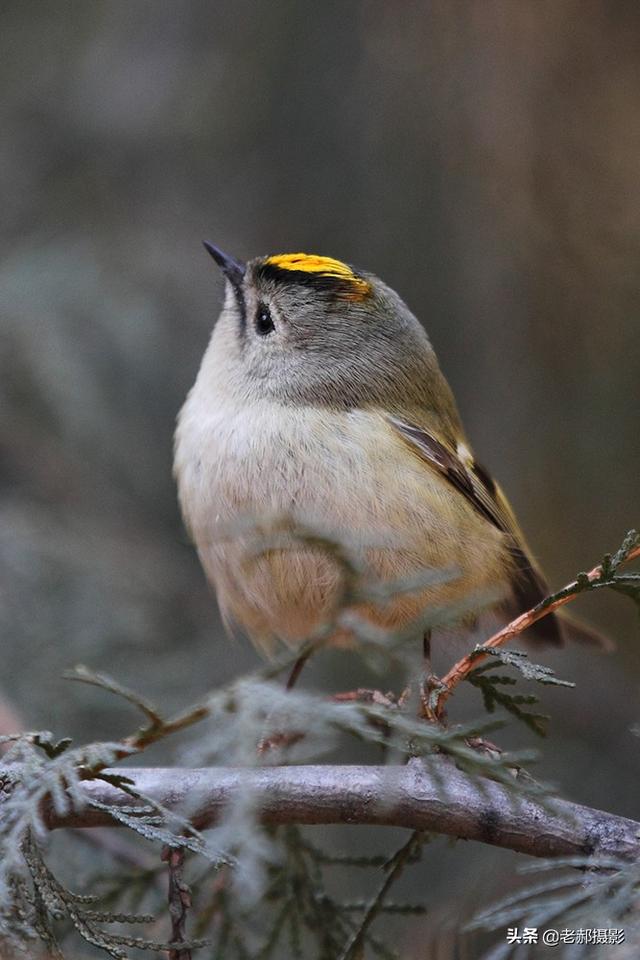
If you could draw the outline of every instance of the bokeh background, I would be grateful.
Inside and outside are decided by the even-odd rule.
[[[221,302],[222,282],[199,242],[207,237],[238,257],[302,249],[340,257],[377,272],[400,291],[429,330],[479,456],[500,478],[553,585],[558,586],[614,548],[639,517],[640,413],[640,8],[634,0],[432,0],[395,4],[377,0],[330,0],[314,5],[284,0],[95,0],[44,4],[34,0],[4,0],[0,33],[1,319],[0,416],[0,611],[3,696],[25,726],[83,738],[124,733],[121,707],[99,692],[62,681],[61,672],[80,660],[176,707],[259,662],[247,643],[228,644],[178,514],[170,464],[174,418],[192,382]],[[620,598],[600,596],[580,602],[580,613],[615,637],[619,648],[611,658],[572,649],[546,660],[579,683],[575,693],[544,697],[554,722],[540,769],[571,798],[637,817],[640,755],[629,728],[638,718],[639,649],[636,616]],[[420,884],[434,918],[454,924],[512,883],[517,857],[467,844],[453,853],[435,845]],[[341,681],[330,659],[314,676],[329,687]]]

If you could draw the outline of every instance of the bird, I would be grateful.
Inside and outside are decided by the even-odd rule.
[[[421,571],[452,571],[449,575],[387,597],[383,602],[364,596],[354,608],[361,620],[383,631],[406,630],[432,609],[461,609],[461,630],[475,622],[472,607],[485,601],[498,618],[509,618],[540,603],[549,589],[502,490],[474,456],[453,397],[426,330],[399,295],[377,276],[335,258],[307,253],[272,254],[241,262],[207,241],[205,247],[225,276],[225,297],[196,379],[179,414],[174,443],[174,470],[182,514],[228,628],[241,630],[268,656],[281,645],[298,650],[331,616],[342,593],[344,572],[333,551],[295,533],[296,527],[325,533],[327,539],[345,543],[374,583],[396,583],[418,578]],[[599,635],[582,625],[567,625],[555,613],[541,619],[527,632],[533,641],[559,647],[569,632],[577,639],[601,646]],[[255,551],[255,525],[278,521],[283,538],[262,551]],[[355,642],[347,626],[336,623],[326,642],[338,645]]]

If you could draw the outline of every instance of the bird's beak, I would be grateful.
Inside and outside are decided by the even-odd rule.
[[[240,291],[247,265],[224,253],[217,247],[207,241],[203,241],[203,245],[207,251],[215,261],[231,284],[236,291]]]

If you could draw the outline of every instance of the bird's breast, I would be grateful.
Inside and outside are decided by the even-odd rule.
[[[374,579],[395,580],[414,575],[422,567],[458,569],[457,579],[436,588],[405,594],[380,607],[362,606],[365,616],[384,626],[401,626],[420,614],[426,604],[458,601],[462,594],[505,579],[505,550],[499,533],[467,506],[444,479],[424,465],[395,434],[380,411],[336,411],[314,408],[290,408],[267,402],[243,406],[221,403],[213,407],[192,394],[181,414],[176,437],[175,467],[182,509],[208,577],[215,584],[221,609],[230,620],[237,621],[256,641],[267,644],[275,638],[294,644],[305,638],[327,616],[340,588],[342,571],[331,551],[295,538],[260,552],[254,531],[283,518],[343,542],[360,557]]]

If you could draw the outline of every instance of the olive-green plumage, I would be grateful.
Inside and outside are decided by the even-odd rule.
[[[244,629],[256,643],[268,649],[277,640],[294,646],[309,636],[331,609],[339,583],[339,570],[330,555],[301,543],[249,560],[252,538],[238,526],[239,521],[284,518],[343,537],[362,557],[373,577],[391,581],[408,577],[425,568],[456,568],[456,579],[397,597],[389,603],[364,605],[360,612],[375,623],[392,629],[407,625],[429,606],[459,603],[474,597],[493,596],[497,607],[509,611],[525,610],[542,598],[546,590],[504,496],[471,454],[452,394],[424,329],[397,294],[376,277],[330,259],[300,254],[255,259],[244,265],[210,248],[228,278],[224,307],[214,329],[195,384],[181,412],[176,435],[175,468],[182,511],[226,619]],[[560,643],[560,629],[554,617],[539,623],[538,635],[549,642]],[[344,630],[334,642],[349,640]]]

